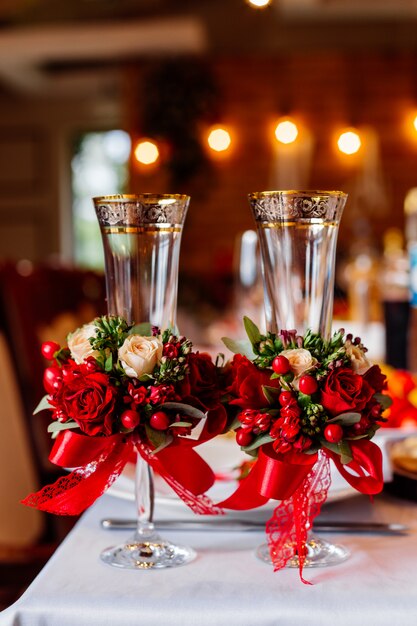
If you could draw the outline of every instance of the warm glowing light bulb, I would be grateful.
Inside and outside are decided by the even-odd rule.
[[[417,132],[417,115],[416,115],[413,122],[414,127]]]
[[[339,150],[343,153],[347,155],[351,155],[357,153],[361,146],[361,140],[359,134],[355,131],[346,131],[340,134],[337,143]]]
[[[296,139],[298,135],[298,129],[296,124],[290,120],[286,119],[278,123],[275,130],[275,137],[280,143],[287,144],[293,143]]]
[[[159,158],[159,151],[157,145],[153,141],[149,140],[140,140],[137,144],[134,153],[136,160],[140,163],[144,165],[150,165],[156,162]]]
[[[262,8],[266,7],[270,4],[271,0],[247,0],[248,4],[252,6],[254,8]]]
[[[211,149],[217,152],[223,152],[228,150],[231,144],[231,138],[230,134],[227,130],[223,128],[218,127],[213,129],[212,129],[208,136],[208,144]]]

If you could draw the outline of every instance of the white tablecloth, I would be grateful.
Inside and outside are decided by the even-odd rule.
[[[124,539],[129,533],[125,531],[107,531],[100,528],[99,519],[110,516],[133,517],[134,504],[106,495],[99,500],[82,518],[20,600],[0,615],[0,626],[160,626],[180,625],[186,626],[417,626],[417,504],[383,496],[377,497],[373,506],[365,496],[356,496],[324,507],[320,519],[391,521],[405,523],[411,527],[411,532],[404,536],[333,534],[327,537],[344,544],[351,552],[351,557],[345,563],[327,568],[305,570],[305,577],[313,583],[311,587],[301,584],[296,569],[287,569],[274,573],[271,567],[255,559],[254,548],[265,539],[262,532],[163,532],[164,536],[179,543],[191,545],[198,553],[197,559],[188,565],[175,569],[148,571],[119,570],[102,563],[98,556],[101,550]],[[156,510],[157,517],[173,516],[167,505]]]

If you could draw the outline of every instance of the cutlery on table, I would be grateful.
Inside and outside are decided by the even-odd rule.
[[[212,521],[193,519],[188,520],[158,520],[156,523],[157,528],[176,531],[196,530],[205,531],[235,531],[239,532],[256,531],[261,531],[265,529],[265,521],[241,520],[223,519]],[[313,530],[319,532],[375,533],[386,534],[403,534],[410,529],[402,524],[391,523],[369,522],[350,522],[328,521],[321,520],[314,523]],[[132,530],[136,529],[136,520],[109,518],[107,519],[102,519],[100,523],[103,529],[114,530]]]

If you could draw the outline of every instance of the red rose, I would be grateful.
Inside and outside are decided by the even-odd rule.
[[[198,399],[201,404],[206,408],[214,408],[219,404],[220,392],[217,370],[209,354],[196,352],[198,353],[190,353],[188,357],[188,363],[189,369],[185,380],[182,385],[182,391],[181,395],[184,397],[190,396]]]
[[[266,386],[280,388],[278,379],[271,379],[272,371],[259,369],[248,359],[241,355],[235,355],[232,364],[232,383],[226,391],[236,397],[232,401],[231,399],[230,404],[240,406],[244,408],[255,409],[267,408],[269,403],[261,387]]]
[[[320,402],[328,413],[333,416],[339,415],[341,413],[350,411],[361,412],[372,397],[374,392],[364,377],[354,373],[351,369],[343,367],[334,370],[330,373],[325,381],[322,389]]]
[[[84,364],[74,368],[74,376],[66,384],[62,385],[58,391],[53,397],[53,403],[56,409],[75,421],[83,432],[90,436],[103,435],[111,435],[114,417],[113,413],[115,405],[117,390],[110,382],[109,378],[105,373],[96,371],[92,372]]]
[[[373,388],[374,392],[381,392],[387,388],[387,383],[386,376],[382,372],[378,365],[374,365],[364,374],[364,378],[369,385]]]

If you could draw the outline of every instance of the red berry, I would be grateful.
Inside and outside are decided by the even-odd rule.
[[[283,375],[289,372],[290,368],[290,363],[288,359],[284,356],[282,355],[278,355],[280,356],[275,357],[272,362],[272,368],[275,373],[281,375]]]
[[[318,384],[315,378],[309,375],[303,375],[299,380],[299,389],[303,394],[310,395],[314,394],[318,388]]]
[[[167,430],[170,424],[170,419],[166,412],[161,411],[153,413],[150,419],[150,425],[153,429],[162,431]]]
[[[381,406],[378,404],[377,404],[373,406],[371,410],[371,415],[373,418],[377,418],[380,416],[381,412]]]
[[[236,431],[236,442],[241,446],[248,446],[253,440],[253,436],[251,432],[246,429],[241,428]]]
[[[284,390],[280,393],[279,398],[279,402],[281,406],[285,406],[292,403],[295,399],[292,393],[289,391]]]
[[[338,424],[330,424],[325,427],[324,432],[324,436],[327,441],[331,443],[338,443],[343,437],[343,431],[342,427]]]
[[[61,369],[57,367],[49,367],[45,369],[43,377],[43,382],[45,390],[49,393],[52,394],[57,391],[57,390],[62,383],[62,376]]]
[[[42,344],[41,348],[41,352],[44,358],[48,360],[53,360],[54,356],[55,353],[60,350],[60,345],[57,343],[53,341],[47,341]]]
[[[127,410],[122,413],[122,414],[120,419],[123,426],[128,429],[133,429],[138,425],[140,421],[140,417],[139,413],[133,410]]]

